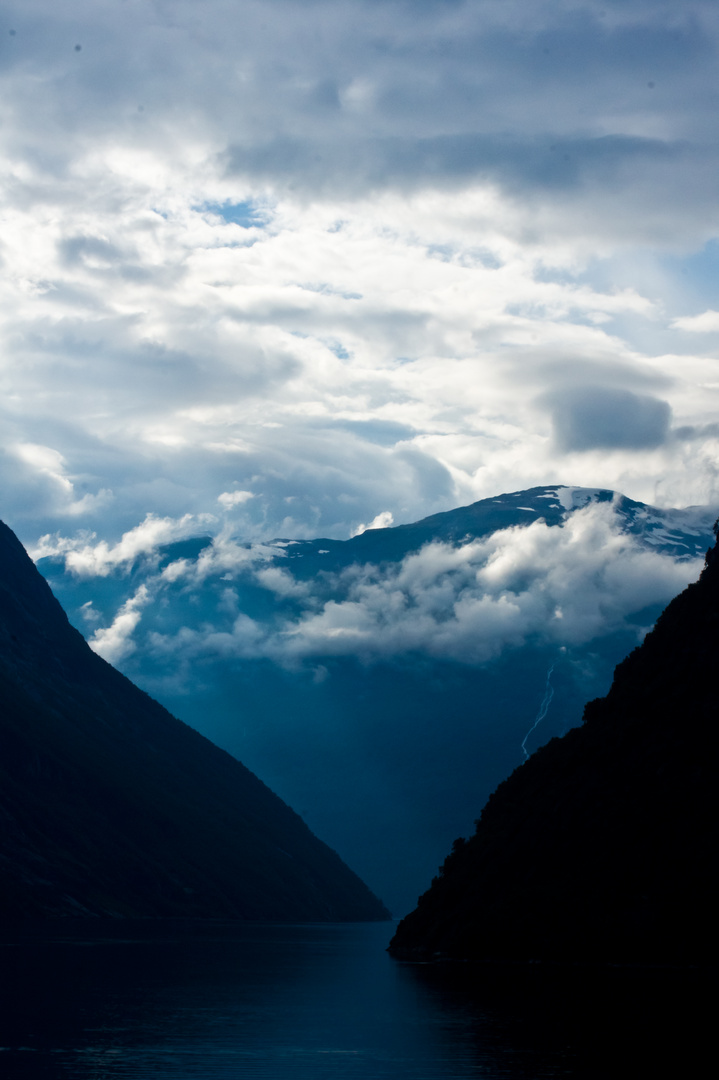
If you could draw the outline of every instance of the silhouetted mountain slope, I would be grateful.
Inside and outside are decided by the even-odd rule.
[[[400,924],[390,947],[394,955],[408,957],[435,954],[474,959],[545,959],[662,962],[700,962],[707,958],[713,937],[717,897],[712,853],[715,841],[715,800],[709,796],[715,782],[714,731],[719,714],[717,699],[719,642],[719,556],[715,545],[700,579],[672,601],[642,645],[618,666],[609,695],[586,706],[584,726],[546,744],[499,786],[485,807],[473,838],[458,842],[418,907]]]
[[[72,626],[14,534],[0,522],[0,912],[5,915],[104,914],[163,916],[195,915],[280,920],[362,920],[387,918],[386,909],[335,853],[315,837],[296,814],[236,760],[175,718],[92,651]]]

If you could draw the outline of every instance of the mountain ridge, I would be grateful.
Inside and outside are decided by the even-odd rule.
[[[329,545],[328,555],[347,554],[361,558],[385,541],[388,551],[386,558],[398,559],[417,551],[426,543],[441,541],[456,544],[481,538],[493,532],[542,518],[550,525],[557,525],[566,519],[567,514],[592,502],[613,504],[628,524],[627,531],[651,546],[663,541],[664,549],[680,558],[691,558],[702,552],[701,543],[717,511],[699,505],[680,509],[660,509],[627,497],[613,489],[589,488],[567,485],[541,485],[536,487],[489,497],[464,506],[440,512],[414,522],[369,529],[346,540],[319,538],[308,541],[275,538],[267,544],[291,545],[294,551],[285,550],[290,559],[318,553],[318,545]],[[517,522],[517,510],[533,513],[534,517],[523,522]],[[535,504],[529,507],[519,506],[519,502]],[[698,544],[692,544],[691,536],[697,536]],[[667,531],[673,528],[677,531],[674,537]]]

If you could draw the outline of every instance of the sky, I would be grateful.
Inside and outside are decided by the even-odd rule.
[[[0,15],[0,460],[3,519],[31,546],[48,534],[115,545],[141,526],[169,538],[202,533],[261,538],[349,537],[370,525],[407,522],[502,492],[553,483],[608,487],[662,507],[719,503],[719,212],[718,208],[719,8],[713,0],[531,0],[171,0],[25,0],[5,4]]]

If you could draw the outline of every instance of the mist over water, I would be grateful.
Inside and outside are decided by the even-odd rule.
[[[703,1026],[698,1013],[689,1032],[677,1002],[699,1001],[695,976],[673,972],[553,972],[534,967],[489,968],[480,975],[469,965],[418,965],[395,962],[384,952],[393,927],[389,924],[276,925],[194,921],[65,921],[5,931],[1,943],[0,1073],[9,1080],[232,1080],[248,1077],[269,1080],[352,1078],[359,1080],[455,1080],[472,1077],[542,1080],[557,1077],[601,1077],[638,1055],[645,1065],[652,1057],[652,1037],[665,1056],[678,1038],[689,1057]]]

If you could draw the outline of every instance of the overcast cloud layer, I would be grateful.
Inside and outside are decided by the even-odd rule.
[[[27,543],[46,533],[92,530],[111,547],[150,513],[248,536],[346,536],[382,514],[401,522],[500,492],[554,481],[610,487],[661,506],[718,501],[719,391],[715,345],[719,325],[718,78],[719,9],[713,0],[553,0],[262,1],[26,0],[5,5],[0,20],[0,333],[2,515]]]

